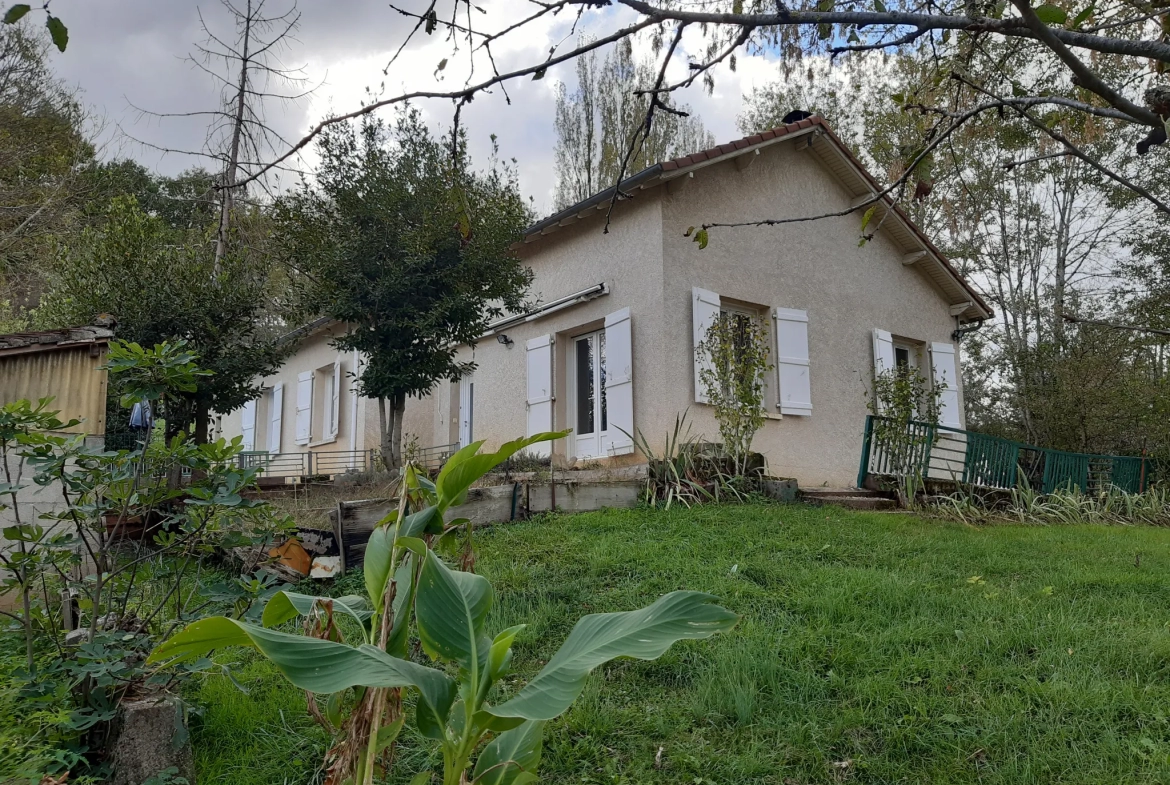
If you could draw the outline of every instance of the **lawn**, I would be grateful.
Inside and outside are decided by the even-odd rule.
[[[717,595],[743,618],[736,631],[707,641],[677,645],[655,663],[620,661],[595,674],[579,703],[548,729],[541,780],[553,783],[834,783],[1074,783],[1170,782],[1170,530],[1090,526],[974,528],[897,514],[864,514],[792,504],[649,511],[610,511],[500,526],[478,535],[479,571],[494,581],[498,599],[488,631],[526,621],[517,649],[519,675],[532,676],[583,613],[639,608],[670,589],[697,589]],[[201,784],[261,785],[311,782],[326,738],[303,714],[304,701],[263,663],[236,652],[246,696],[223,677],[209,678],[190,696],[207,707],[193,729]],[[426,743],[408,739],[399,753],[395,782],[434,762]]]

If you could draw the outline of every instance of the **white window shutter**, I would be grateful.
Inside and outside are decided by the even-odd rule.
[[[459,447],[465,447],[472,443],[474,430],[474,383],[473,378],[470,374],[459,378],[459,422],[458,426],[459,440]]]
[[[699,356],[698,347],[705,338],[710,327],[719,317],[721,305],[720,296],[716,293],[696,287],[693,289],[692,304],[693,326],[693,341],[695,396],[696,402],[707,403],[708,399],[701,377],[701,371],[710,366],[709,358]]]
[[[873,328],[873,347],[874,373],[875,379],[884,372],[894,370],[896,366],[892,335],[889,331]],[[881,414],[881,403],[877,401],[875,393],[875,409],[877,413]]]
[[[341,375],[342,365],[339,359],[333,365],[332,392],[332,399],[330,403],[329,437],[337,437],[339,430]]]
[[[633,373],[632,356],[632,338],[630,312],[628,307],[605,316],[605,388],[609,454],[614,455],[632,453],[634,448]]]
[[[271,399],[269,409],[269,425],[267,443],[267,449],[269,453],[279,453],[281,445],[282,415],[284,392],[284,383],[276,383],[271,391]]]
[[[940,407],[939,420],[940,425],[961,429],[961,414],[960,410],[956,353],[954,345],[949,343],[932,343],[930,349],[934,389],[941,390],[939,398]]]
[[[808,345],[808,319],[806,311],[776,307],[773,314],[775,323],[777,355],[776,365],[779,390],[779,404],[782,415],[808,416],[812,411],[809,350]]]
[[[552,357],[553,335],[543,335],[526,342],[527,382],[527,436],[552,430],[553,414],[552,384],[553,378],[553,368]],[[540,442],[528,448],[529,452],[543,456],[551,456],[551,442]]]
[[[298,445],[304,445],[309,443],[311,439],[312,406],[313,390],[313,371],[308,371],[298,374],[295,425],[295,440]]]
[[[884,371],[892,371],[896,366],[892,336],[890,332],[875,328],[873,332],[873,348],[875,377],[879,375]]]
[[[244,451],[255,451],[256,402],[254,399],[244,404],[241,414],[242,447]]]

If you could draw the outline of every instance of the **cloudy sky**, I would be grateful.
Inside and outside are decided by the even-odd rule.
[[[190,156],[162,153],[147,145],[193,151],[205,149],[206,117],[155,118],[142,115],[135,107],[161,113],[186,113],[215,108],[220,96],[217,82],[187,59],[206,38],[200,26],[200,14],[217,35],[232,39],[232,22],[218,0],[52,0],[52,10],[70,29],[70,41],[66,53],[51,52],[53,64],[64,80],[80,89],[84,102],[106,122],[104,155],[129,155],[160,171],[175,173],[197,162]],[[389,95],[415,89],[454,89],[467,75],[466,50],[452,57],[451,46],[438,35],[420,38],[384,76],[382,70],[413,22],[389,9],[386,0],[300,0],[301,25],[281,58],[288,67],[300,67],[316,90],[310,97],[287,105],[270,104],[266,111],[270,124],[288,139],[299,139],[310,127],[329,114],[357,109],[372,91]],[[530,195],[541,214],[552,208],[554,88],[560,79],[573,86],[572,64],[555,68],[541,81],[524,80],[509,85],[510,107],[500,91],[479,98],[463,112],[475,159],[484,160],[494,133],[504,157],[517,159],[523,193]],[[717,72],[714,95],[696,86],[681,97],[697,111],[719,142],[737,137],[736,121],[743,92],[776,78],[776,64],[761,57],[741,57],[736,74],[725,67]],[[568,37],[572,19],[555,19],[536,23],[494,50],[502,71],[540,61],[552,43]],[[482,24],[494,26],[534,8],[521,0],[486,0]],[[433,101],[419,105],[436,127],[451,123],[450,102]],[[612,28],[621,12],[610,11],[578,30],[587,34]],[[288,8],[292,0],[265,0],[278,13]],[[438,77],[434,69],[444,57],[452,62]],[[401,0],[407,8],[426,6],[418,0]],[[676,68],[680,74],[686,63],[679,59]],[[41,23],[36,10],[28,18]]]

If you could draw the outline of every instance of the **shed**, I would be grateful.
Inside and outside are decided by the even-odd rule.
[[[54,398],[51,408],[60,410],[60,420],[78,419],[82,422],[67,431],[94,436],[104,435],[107,391],[107,372],[103,369],[109,342],[113,336],[112,330],[98,325],[54,330],[0,335],[0,405],[23,399],[34,401],[47,397]]]

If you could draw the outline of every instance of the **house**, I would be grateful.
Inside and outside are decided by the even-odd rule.
[[[518,252],[534,273],[532,310],[499,320],[475,346],[460,348],[461,359],[475,361],[476,371],[458,382],[439,384],[426,398],[408,400],[402,432],[422,446],[486,440],[489,447],[525,434],[572,428],[568,438],[532,448],[561,465],[637,462],[632,434],[643,433],[655,450],[664,443],[678,415],[686,411],[694,432],[715,441],[719,431],[698,376],[695,347],[719,313],[747,314],[768,322],[775,370],[767,379],[767,419],[753,441],[774,474],[796,477],[802,485],[851,486],[856,476],[867,406],[867,391],[876,369],[915,365],[941,390],[943,424],[964,425],[958,329],[991,318],[991,309],[900,209],[883,200],[870,221],[873,240],[859,247],[860,212],[850,210],[873,198],[881,188],[820,117],[813,117],[692,155],[656,164],[626,179],[607,229],[611,188],[529,227]],[[360,361],[324,351],[319,338],[340,327],[320,326],[278,377],[286,389],[296,384],[299,426],[293,448],[286,421],[268,430],[282,435],[267,448],[311,449],[317,441],[316,418],[335,424],[334,446],[366,451],[377,444],[376,405],[353,396],[345,374]],[[820,215],[820,220],[712,230],[708,247],[700,248],[687,228],[712,223],[735,223]],[[265,420],[262,403],[237,426],[254,445]],[[341,381],[328,388],[330,362],[339,363]]]
[[[363,365],[360,353],[339,351],[331,342],[345,332],[344,325],[324,317],[290,332],[280,340],[297,342],[297,350],[276,373],[261,380],[262,395],[233,412],[217,416],[212,435],[228,438],[242,437],[245,463],[263,465],[265,477],[280,479],[335,475],[352,471],[364,471],[371,467],[372,451],[379,446],[378,402],[357,395],[356,379]]]

